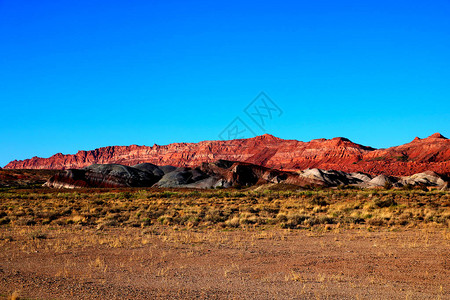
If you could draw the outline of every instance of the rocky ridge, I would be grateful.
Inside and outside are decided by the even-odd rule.
[[[299,187],[326,187],[351,186],[363,188],[417,186],[444,189],[448,187],[448,179],[430,171],[402,177],[397,177],[382,175],[373,176],[369,174],[358,172],[349,173],[334,170],[308,169],[301,171],[284,171],[247,163],[220,160],[212,163],[203,163],[199,166],[194,168],[184,167],[171,167],[167,166],[159,167],[153,164],[146,163],[133,166],[127,166],[116,164],[93,165],[80,169],[70,169],[61,171],[49,179],[43,186],[55,188],[114,187],[145,187],[186,188],[201,188],[205,189],[212,188],[245,187],[268,184],[286,184]]]
[[[5,169],[66,169],[81,168],[94,164],[118,164],[130,166],[145,163],[150,163],[156,165],[170,165],[178,167],[194,167],[219,160],[237,161],[259,165],[265,167],[291,171],[315,168],[337,170],[347,172],[362,172],[377,175],[382,174],[390,176],[406,176],[430,170],[442,174],[450,174],[450,140],[437,133],[423,139],[416,138],[412,142],[402,145],[385,149],[376,149],[355,143],[345,138],[317,139],[307,142],[281,139],[268,134],[247,139],[240,139],[225,141],[205,141],[197,143],[176,143],[163,146],[155,145],[151,147],[134,145],[128,146],[113,146],[100,148],[89,151],[80,151],[73,155],[56,154],[48,158],[35,157],[21,161],[13,161],[6,165]]]

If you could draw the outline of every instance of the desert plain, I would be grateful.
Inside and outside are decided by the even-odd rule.
[[[277,184],[243,189],[227,189],[205,190],[141,188],[60,190],[41,188],[11,188],[0,191],[0,294],[3,299],[300,299],[450,299],[450,194],[444,191],[413,189],[318,189],[305,190]]]

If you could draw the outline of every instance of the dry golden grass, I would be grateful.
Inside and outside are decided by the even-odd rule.
[[[157,225],[188,228],[213,228],[231,229],[235,228],[276,227],[296,229],[310,229],[319,228],[329,230],[337,228],[373,228],[386,227],[390,228],[428,226],[446,228],[450,227],[450,194],[443,192],[406,191],[400,190],[380,191],[336,190],[308,191],[238,191],[234,190],[192,191],[163,191],[130,189],[129,191],[60,191],[50,190],[8,191],[0,193],[0,226],[7,227],[45,225],[63,227],[71,226],[94,227],[101,230],[107,227],[145,227]],[[34,240],[45,239],[45,234],[36,232],[30,233]],[[1,236],[1,240],[9,238]]]
[[[0,193],[0,255],[6,267],[0,293],[6,299],[18,299],[19,293],[11,294],[16,289],[20,290],[20,297],[35,296],[37,291],[43,295],[58,282],[66,287],[66,291],[51,290],[71,299],[72,286],[86,288],[83,295],[100,294],[100,289],[87,289],[93,286],[105,289],[103,299],[114,283],[117,298],[132,298],[120,291],[132,286],[137,292],[148,287],[149,298],[158,294],[150,286],[166,291],[169,286],[188,298],[203,298],[195,289],[201,290],[208,284],[214,296],[218,288],[226,295],[234,295],[236,288],[244,294],[250,281],[252,291],[265,290],[266,296],[289,291],[289,298],[335,298],[339,295],[345,295],[349,298],[364,298],[382,289],[383,294],[375,294],[379,298],[388,298],[400,292],[403,298],[421,295],[445,298],[449,296],[448,269],[446,264],[450,239],[450,194],[445,192],[413,190],[351,190],[271,191],[258,188],[258,190],[212,190],[208,191],[137,189],[117,190],[7,190]],[[49,285],[41,290],[33,285],[35,278],[44,278]],[[13,273],[20,268],[21,274]],[[29,282],[23,287],[20,282]]]
[[[19,297],[19,293],[18,291],[14,291],[10,297],[11,300],[17,300],[21,299]]]

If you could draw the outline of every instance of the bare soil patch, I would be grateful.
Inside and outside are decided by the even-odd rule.
[[[148,228],[109,228],[101,231],[87,228],[76,228],[24,227],[11,230],[2,227],[2,236],[0,258],[0,289],[4,298],[16,291],[26,299],[143,299],[147,298],[176,299],[293,299],[329,298],[350,299],[448,299],[450,295],[450,255],[449,250],[450,232],[446,229],[418,229],[395,231],[380,230],[374,233],[364,229],[321,231],[290,230],[286,229],[221,231],[213,229],[176,229],[164,226]]]

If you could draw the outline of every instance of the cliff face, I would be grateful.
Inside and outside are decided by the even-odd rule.
[[[424,139],[416,139],[410,143],[386,149],[375,149],[354,143],[345,138],[319,139],[308,142],[303,142],[295,140],[285,140],[266,134],[255,138],[224,141],[205,141],[197,143],[176,143],[163,146],[155,145],[153,147],[133,145],[129,146],[113,146],[100,148],[89,151],[80,151],[73,155],[56,154],[49,158],[40,158],[36,157],[21,161],[12,161],[4,168],[15,169],[59,169],[80,168],[95,164],[115,163],[126,165],[135,165],[141,163],[150,163],[158,165],[171,165],[179,167],[192,167],[197,166],[204,162],[213,162],[219,160],[225,160],[246,162],[272,168],[288,170],[298,170],[310,168],[333,169],[349,172],[360,171],[375,174],[398,175],[409,175],[427,170],[431,170],[440,173],[450,174],[450,141],[438,133]]]
[[[379,149],[371,152],[364,155],[364,160],[358,163],[359,170],[373,174],[400,175],[404,176],[429,170],[444,174],[450,174],[450,140],[438,133],[436,133],[425,139],[415,138],[412,142],[402,145],[385,149]]]

